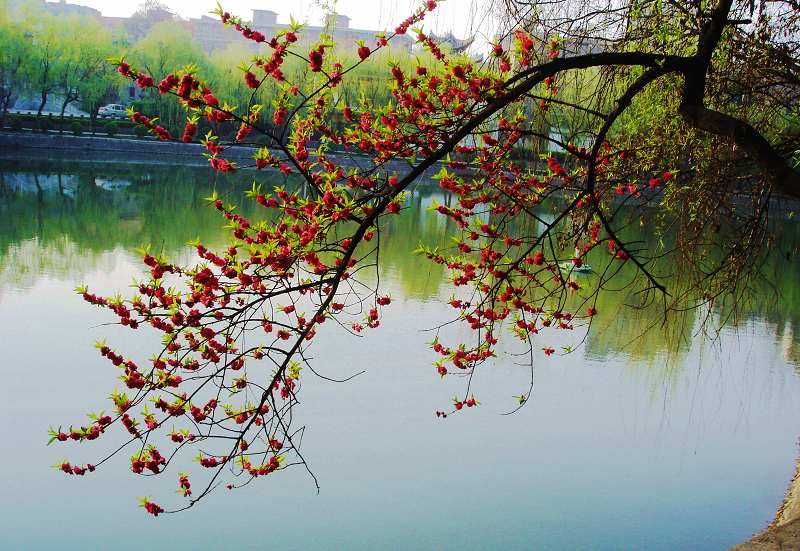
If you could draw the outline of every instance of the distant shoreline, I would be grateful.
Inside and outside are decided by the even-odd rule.
[[[0,134],[0,160],[40,160],[97,163],[115,163],[157,165],[163,166],[176,165],[211,169],[203,154],[207,152],[202,145],[197,143],[187,144],[175,141],[162,142],[152,138],[90,136],[54,133],[2,130]],[[366,171],[372,167],[371,157],[357,152],[330,151],[327,157],[347,170],[353,169]],[[244,171],[256,173],[253,157],[258,146],[232,145],[226,148],[224,157],[242,167]],[[800,211],[800,202],[791,198],[771,197],[770,202],[773,214],[789,220],[794,218],[795,212]],[[409,164],[403,159],[396,157],[380,168],[384,173],[402,175],[410,170]],[[432,179],[446,163],[439,161],[425,171],[415,185],[438,186],[437,182]],[[736,206],[744,212],[751,210],[753,206],[745,199],[739,199]],[[278,173],[277,169],[267,168],[261,172]],[[565,191],[559,195],[566,197],[569,193]]]
[[[800,549],[800,457],[796,463],[796,471],[785,496],[784,500],[779,508],[775,518],[768,528],[745,543],[733,547],[728,551],[774,551],[794,549]]]
[[[0,159],[41,159],[45,153],[48,160],[68,160],[72,161],[162,164],[180,164],[184,166],[209,167],[208,161],[202,156],[206,151],[202,145],[195,143],[163,142],[152,139],[94,136],[78,136],[66,134],[2,131],[0,135]],[[344,168],[366,170],[372,165],[370,157],[362,154],[331,152],[328,157]],[[253,156],[257,150],[257,146],[234,145],[226,148],[224,157],[241,166],[254,165]],[[402,174],[410,169],[408,164],[401,159],[393,159],[383,168],[388,172]],[[422,175],[430,177],[439,171],[441,163],[437,163]]]

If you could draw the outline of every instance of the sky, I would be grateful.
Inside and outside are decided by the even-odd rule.
[[[382,30],[390,29],[422,4],[421,0],[336,0],[336,12],[351,18],[350,26],[354,28]],[[314,0],[221,0],[223,7],[228,11],[249,20],[253,9],[264,9],[278,12],[278,22],[288,22],[290,14],[298,20],[318,25],[322,19],[322,11]],[[443,0],[433,16],[426,19],[424,26],[426,30],[438,33],[451,31],[459,38],[474,35],[484,18],[474,16],[474,6],[483,3],[479,0]],[[106,16],[130,16],[141,2],[135,0],[123,2],[117,0],[66,0],[70,3],[89,6],[99,10]],[[162,0],[169,8],[182,17],[198,17],[208,13],[216,7],[216,0]]]

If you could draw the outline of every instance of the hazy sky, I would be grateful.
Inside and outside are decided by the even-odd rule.
[[[351,17],[351,28],[382,30],[392,28],[415,9],[422,4],[421,0],[337,0],[337,13]],[[312,0],[221,0],[224,9],[250,20],[252,9],[267,9],[279,13],[279,22],[287,22],[290,14],[299,20],[304,20],[313,24],[319,24],[322,18],[321,13]],[[426,19],[424,28],[436,32],[452,31],[461,38],[473,34],[480,23],[481,19],[472,15],[473,4],[481,4],[481,0],[444,0],[433,17]],[[138,0],[123,1],[117,0],[67,0],[71,3],[94,7],[107,16],[130,16],[141,2]],[[178,14],[184,17],[198,17],[211,11],[216,5],[216,0],[161,0]]]

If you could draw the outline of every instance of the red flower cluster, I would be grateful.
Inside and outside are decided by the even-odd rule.
[[[182,137],[182,141],[185,143],[190,143],[194,138],[198,128],[195,120],[190,120],[185,124],[184,131]]]
[[[141,506],[150,514],[156,517],[160,514],[164,512],[163,508],[155,503],[146,499],[143,501]]]
[[[253,89],[257,89],[261,84],[261,82],[255,74],[248,70],[245,73],[244,78],[245,82],[249,88]]]
[[[155,119],[151,119],[144,115],[138,112],[133,112],[131,115],[131,120],[136,124],[144,127],[151,133],[159,138],[160,140],[165,141],[171,139],[170,133],[163,127],[155,123]]]
[[[309,52],[308,58],[309,60],[309,66],[312,72],[320,72],[322,69],[324,58],[324,46],[320,45]]]
[[[345,105],[334,124],[330,113],[337,108],[334,88],[349,74],[329,44],[317,44],[305,55],[296,52],[296,27],[269,40],[221,9],[220,20],[266,48],[244,71],[245,84],[255,90],[267,79],[276,90],[270,104],[238,109],[217,96],[200,74],[186,70],[166,76],[158,85],[159,93],[174,95],[189,114],[182,139],[192,141],[203,116],[222,137],[234,133],[237,142],[259,133],[273,151],[262,146],[252,157],[256,170],[274,169],[303,179],[303,193],[291,187],[262,188],[256,182],[247,194],[259,207],[257,216],[246,217],[215,194],[208,201],[224,217],[232,242],[217,251],[195,242],[196,259],[176,266],[157,255],[143,254],[149,274],[132,298],[99,297],[81,289],[86,301],[108,310],[127,328],[148,327],[160,334],[163,344],[156,355],[140,365],[107,347],[100,352],[119,368],[132,396],[111,395],[126,437],[140,450],[130,465],[139,474],[164,472],[173,453],[193,447],[202,477],[231,476],[230,489],[300,461],[292,413],[302,389],[304,358],[320,327],[330,318],[357,334],[380,326],[393,299],[379,289],[363,292],[362,269],[371,264],[381,221],[404,210],[405,192],[417,173],[386,173],[387,162],[404,159],[421,172],[440,160],[438,181],[449,200],[432,206],[456,231],[455,244],[434,249],[421,245],[419,253],[444,269],[459,296],[449,302],[469,336],[451,343],[445,331],[432,344],[437,375],[470,375],[493,357],[505,329],[518,338],[533,358],[536,349],[551,357],[557,349],[537,342],[555,331],[571,331],[590,322],[597,312],[572,273],[586,266],[605,240],[615,259],[628,259],[626,246],[605,230],[599,219],[608,197],[630,189],[608,176],[620,156],[607,144],[591,166],[592,152],[569,144],[564,153],[546,159],[547,168],[519,165],[512,157],[525,134],[524,96],[511,97],[507,83],[512,57],[524,66],[561,54],[557,41],[536,49],[533,37],[519,30],[511,52],[498,43],[491,52],[499,67],[463,59],[448,60],[430,37],[416,30],[417,39],[434,54],[430,66],[390,68],[391,98],[386,106]],[[240,168],[223,157],[227,145],[211,132],[202,140],[211,168],[223,174]],[[312,76],[307,82],[287,82],[282,63],[290,53],[306,60]],[[353,171],[328,154],[330,144],[366,155],[369,168]],[[545,199],[564,196],[568,202],[567,214],[552,221],[537,218]],[[544,110],[558,92],[556,76],[537,75],[527,91],[544,84]],[[96,438],[118,419],[108,419],[75,431],[77,440]],[[438,4],[431,0],[394,30],[403,35]],[[479,405],[468,392],[452,401],[452,411],[437,411],[439,418]],[[601,179],[592,190],[580,185],[589,168]],[[192,491],[188,474],[179,474],[179,491],[188,498]],[[371,57],[375,50],[360,43],[356,64]],[[527,213],[536,218],[536,229],[515,222]],[[154,122],[140,113],[132,114],[136,123],[155,128]],[[56,441],[73,440],[72,430],[52,432]],[[142,78],[131,66],[119,67],[126,78]],[[147,500],[143,506],[155,516],[164,510]],[[377,49],[387,45],[391,37],[378,36]],[[259,125],[262,110],[271,123]]]

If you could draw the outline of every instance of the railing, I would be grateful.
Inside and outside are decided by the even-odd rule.
[[[8,115],[13,115],[36,116],[46,118],[61,119],[61,114],[56,112],[48,111],[38,115],[38,110],[23,110],[13,109],[8,111]],[[127,115],[123,113],[116,115],[106,115],[97,113],[96,119],[105,120],[115,120],[126,119]],[[90,115],[83,113],[78,115],[74,114],[65,113],[63,117],[65,119],[91,120]]]

